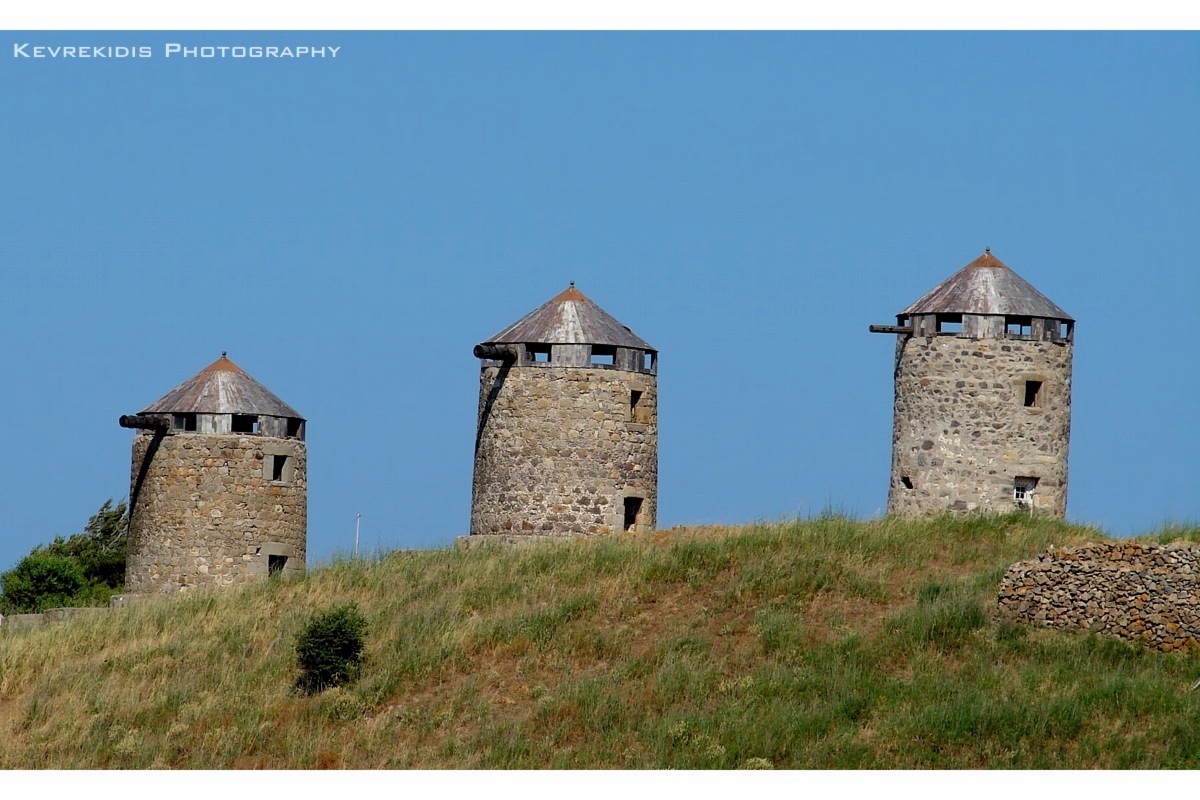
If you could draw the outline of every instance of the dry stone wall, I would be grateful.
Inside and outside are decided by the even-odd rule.
[[[1131,543],[1099,543],[1071,549],[1052,549],[1033,560],[1014,564],[1006,573],[999,592],[998,605],[1000,612],[1013,618],[1049,627],[1086,630],[1109,636],[1135,641],[1163,651],[1196,649],[1200,635],[1200,547],[1179,545],[1154,546]]]
[[[1033,496],[1034,509],[1060,517],[1065,516],[1070,419],[1072,346],[1066,343],[1001,339],[969,339],[952,336],[900,337],[897,347],[892,471],[887,512],[905,516],[930,515],[947,512],[1006,512],[1015,508],[1014,485],[1017,478],[1037,478]],[[1029,381],[1041,382],[1033,406],[1026,406]]]
[[[126,592],[136,594],[186,591],[201,587],[240,584],[267,577],[274,556],[284,576],[303,572],[306,554],[306,447],[303,441],[260,436],[189,434],[156,435],[140,431],[133,442],[131,501]],[[277,456],[284,466],[277,481],[272,467]]]
[[[657,391],[655,375],[618,369],[541,366],[506,366],[488,361],[482,366],[470,533],[474,535],[589,535],[624,530],[626,499],[640,500],[635,530],[651,530],[656,524],[657,482]]]

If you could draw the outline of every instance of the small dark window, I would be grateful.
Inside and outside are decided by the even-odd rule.
[[[611,346],[593,345],[591,351],[590,363],[593,365],[605,365],[610,366],[615,364],[616,348]]]
[[[626,497],[624,500],[624,517],[623,526],[624,530],[628,532],[633,531],[638,523],[643,503],[643,498],[635,497]]]
[[[901,476],[900,480],[905,489],[914,489],[913,484],[909,476]]]
[[[177,430],[190,431],[197,431],[197,415],[194,413],[173,414],[173,428]]]
[[[289,438],[301,438],[303,429],[303,420],[296,418],[288,418],[286,426],[286,436]]]
[[[282,575],[288,557],[281,555],[268,555],[268,576],[273,578]]]
[[[551,345],[531,344],[526,346],[530,360],[535,363],[549,363],[551,360]]]
[[[1043,385],[1043,381],[1027,380],[1025,384],[1024,403],[1024,407],[1038,407],[1040,404],[1040,395]]]
[[[272,481],[281,481],[285,480],[286,468],[289,457],[285,455],[271,455],[272,463]]]
[[[639,405],[642,398],[643,392],[638,390],[631,390],[630,403],[630,419],[635,422],[639,422]]]
[[[252,415],[233,414],[231,427],[232,433],[255,434],[259,433],[259,417]]]

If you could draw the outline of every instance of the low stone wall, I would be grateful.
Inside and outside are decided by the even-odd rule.
[[[1200,647],[1200,547],[1173,544],[1164,546],[1129,543],[1097,543],[1069,549],[1052,549],[1033,560],[1011,565],[1001,584],[998,600],[999,611],[1009,617],[1048,627],[1087,630],[1103,635],[1135,641],[1163,651],[1188,650]]]
[[[0,626],[13,628],[30,627],[35,627],[47,622],[54,622],[82,616],[90,616],[105,613],[109,609],[105,607],[65,607],[49,609],[42,613],[6,615],[0,618]]]

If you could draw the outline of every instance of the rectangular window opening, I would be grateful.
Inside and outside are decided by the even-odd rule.
[[[1060,335],[1060,339],[1065,340],[1069,340],[1071,331],[1070,324],[1065,322],[1061,323],[1059,327]]]
[[[643,371],[647,372],[651,372],[654,370],[655,362],[655,354],[647,352],[643,354]]]
[[[1034,492],[1039,479],[1037,477],[1025,476],[1019,476],[1014,479],[1014,487],[1013,498],[1016,506],[1022,508],[1032,508],[1033,502]]]
[[[633,532],[638,525],[643,503],[643,498],[637,497],[626,497],[624,500],[624,514],[623,529],[627,532]]]
[[[296,418],[287,418],[286,435],[289,438],[301,438],[303,427],[303,420]]]
[[[527,351],[530,361],[534,363],[549,363],[551,360],[551,345],[546,345],[534,344],[532,345],[527,345]]]
[[[591,349],[590,363],[593,365],[599,365],[610,366],[615,365],[616,348],[611,346],[593,345]]]
[[[1030,317],[1008,316],[1005,319],[1007,338],[1020,339],[1025,339],[1032,338],[1032,320]]]
[[[639,422],[639,405],[642,398],[643,392],[638,390],[631,390],[630,403],[630,421]]]
[[[272,578],[281,576],[287,561],[287,557],[282,555],[268,555],[268,576]]]
[[[197,431],[197,415],[194,413],[173,414],[173,429],[187,431]]]
[[[1030,380],[1025,381],[1024,407],[1040,407],[1040,395],[1043,385],[1043,381]]]
[[[910,490],[914,488],[913,484],[909,476],[901,476],[900,481],[904,488]]]
[[[937,333],[961,335],[963,326],[962,319],[962,315],[938,314],[936,317]]]
[[[233,414],[232,417],[231,429],[233,433],[254,434],[259,434],[259,418],[254,415]]]
[[[288,469],[290,457],[285,455],[273,455],[269,457],[272,459],[271,469],[272,481],[282,482],[288,480]]]

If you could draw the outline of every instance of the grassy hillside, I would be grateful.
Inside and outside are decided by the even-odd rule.
[[[917,522],[825,519],[724,529],[679,529],[644,537],[609,538],[532,547],[396,553],[365,563],[335,563],[296,581],[162,601],[32,630],[0,630],[0,768],[918,768],[1200,767],[1200,691],[1185,691],[1200,675],[1200,656],[1164,655],[1094,637],[1030,629],[993,619],[994,592],[1007,565],[1046,548],[1103,538],[1092,529],[1015,517]],[[295,693],[294,635],[314,612],[355,600],[369,621],[364,675],[354,685],[310,697]]]

